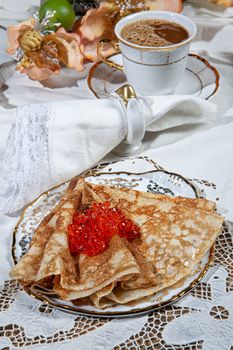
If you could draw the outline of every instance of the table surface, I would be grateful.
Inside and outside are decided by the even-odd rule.
[[[10,254],[11,233],[19,217],[2,215],[0,219],[1,245],[1,257],[0,332],[0,349],[49,349],[108,349],[183,349],[228,350],[233,349],[233,313],[232,226],[226,227],[218,251],[225,259],[215,261],[215,266],[208,277],[185,299],[166,309],[144,316],[126,320],[114,320],[94,319],[66,314],[30,298],[23,292],[15,281],[9,281],[8,274],[12,262]],[[209,163],[201,159],[200,148],[197,156],[193,150],[192,159],[185,155],[176,153],[182,143],[190,146],[197,135],[211,135],[212,138],[221,133],[226,125],[230,136],[233,129],[233,101],[232,97],[233,87],[233,9],[227,9],[198,0],[185,2],[184,13],[192,18],[198,26],[198,34],[191,47],[192,51],[204,56],[218,69],[221,78],[219,92],[210,100],[218,106],[218,113],[204,124],[177,128],[172,131],[164,131],[155,135],[149,132],[144,139],[143,154],[154,159],[165,168],[182,173],[189,178],[207,179],[217,184],[217,191],[226,193],[223,202],[229,211],[228,221],[233,221],[230,201],[224,200],[232,189],[232,182],[233,166],[230,162],[233,146],[228,151],[228,161],[222,161],[222,176],[219,176],[218,166],[211,157]],[[0,0],[0,62],[0,64],[10,59],[4,52],[7,44],[6,33],[1,26],[7,26],[29,17],[38,4],[38,0]],[[1,138],[0,143],[0,162],[5,150],[9,127],[0,119]],[[224,135],[215,142],[224,143]],[[0,105],[0,113],[7,113]],[[205,182],[200,182],[202,186],[206,186]],[[106,159],[112,159],[111,155]]]

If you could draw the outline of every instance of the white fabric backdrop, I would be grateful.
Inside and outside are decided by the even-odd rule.
[[[198,25],[199,31],[196,41],[192,45],[193,50],[207,57],[219,70],[221,77],[220,92],[211,100],[219,106],[217,114],[204,125],[188,126],[178,128],[156,134],[148,133],[145,138],[144,147],[145,154],[152,158],[169,170],[176,171],[189,177],[206,179],[216,183],[221,205],[228,210],[227,218],[233,221],[233,207],[232,203],[233,185],[233,103],[232,99],[233,85],[233,61],[232,57],[233,41],[233,10],[210,5],[206,5],[207,1],[189,1],[185,7],[184,13],[191,16]],[[39,302],[33,301],[22,292],[15,295],[16,300],[9,309],[0,313],[0,324],[3,326],[17,321],[24,326],[27,336],[33,336],[45,333],[51,334],[61,329],[66,329],[74,324],[75,317],[54,310],[49,319],[36,312]],[[94,331],[75,339],[50,345],[50,348],[65,350],[77,348],[82,349],[100,349],[109,350],[121,343],[140,330],[146,321],[147,316],[125,321],[115,320]],[[220,329],[220,324],[212,323],[207,319],[208,307],[201,317],[206,320],[207,326],[201,327],[201,322],[195,314],[191,319],[180,318],[180,325],[164,332],[164,339],[173,344],[179,344],[179,332],[183,329],[183,338],[188,344],[194,340],[195,329],[201,328],[201,339],[205,339],[201,349],[210,350],[229,350],[233,344],[232,336],[233,332],[232,327],[233,322],[231,317]],[[0,260],[1,271],[0,276],[2,284],[8,277],[8,271],[12,263],[9,252],[11,244],[11,233],[18,217],[0,216],[1,245]],[[39,2],[32,0],[20,1],[20,6],[18,0],[0,0],[0,24],[6,25],[28,17],[32,6]],[[12,113],[0,108],[0,159],[2,159],[10,126],[9,121],[13,118]],[[7,57],[4,52],[6,40],[5,33],[0,29],[0,62],[6,61]],[[228,306],[233,305],[232,296],[226,294],[226,290],[219,285],[213,285],[215,291],[222,292],[222,299],[227,299]],[[0,341],[1,348],[7,347],[14,348],[7,337],[2,337]],[[227,271],[219,269],[220,281],[226,281]],[[29,349],[37,348],[41,350],[49,348],[41,344],[27,347]],[[204,306],[201,301],[197,301],[195,307],[204,310]],[[183,301],[183,305],[192,305],[190,297]],[[112,154],[105,159],[113,159]],[[228,309],[232,317],[233,310]],[[220,344],[216,339],[222,339]]]
[[[144,129],[154,132],[171,128],[179,125],[196,124],[203,123],[212,117],[216,110],[216,105],[208,101],[192,96],[173,95],[173,96],[148,97],[130,101],[126,108],[121,105],[117,99],[86,99],[67,101],[56,101],[52,103],[36,104],[21,106],[16,109],[12,109],[12,114],[16,116],[9,133],[6,150],[2,162],[2,170],[0,176],[0,213],[13,213],[21,209],[40,194],[49,188],[69,179],[93,166],[125,139],[137,147],[144,134]]]

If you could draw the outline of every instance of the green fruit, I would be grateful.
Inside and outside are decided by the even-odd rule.
[[[40,21],[41,20],[45,17],[47,12],[50,11],[55,11],[55,13],[53,17],[49,19],[50,24],[51,23],[60,23],[62,27],[63,27],[67,30],[71,30],[75,20],[75,13],[71,4],[66,0],[48,0],[40,7],[39,14]]]

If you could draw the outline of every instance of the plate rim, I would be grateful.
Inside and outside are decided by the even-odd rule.
[[[215,87],[214,91],[205,98],[205,100],[208,100],[215,95],[219,88],[220,74],[217,69],[217,68],[210,64],[210,62],[205,58],[200,55],[193,53],[189,53],[188,56],[193,57],[203,62],[206,66],[207,67],[212,70],[214,74],[216,79],[215,82]],[[92,81],[95,70],[102,64],[108,65],[106,63],[100,60],[98,61],[92,65],[90,69],[86,81],[87,79],[87,83],[88,87],[97,99],[102,99],[96,92],[92,85]],[[117,55],[121,55],[121,52],[117,52],[108,56],[107,58],[109,58],[113,57]]]
[[[71,305],[58,304],[41,293],[34,291],[27,287],[23,287],[23,289],[29,296],[46,304],[68,313],[86,316],[108,318],[121,318],[132,317],[146,314],[153,311],[161,309],[163,307],[170,305],[179,300],[194,288],[201,280],[205,275],[211,266],[214,259],[215,249],[215,242],[210,249],[208,260],[203,268],[196,278],[185,288],[167,300],[155,305],[151,305],[143,308],[138,308],[128,311],[107,311],[99,312],[97,308],[96,311],[86,310],[80,309]],[[178,176],[191,187],[195,194],[196,198],[200,198],[197,187],[190,180],[179,174],[162,169],[155,169],[144,172],[130,172],[124,171],[104,172],[93,169],[93,174],[92,171],[75,177],[82,177],[86,178],[91,176],[96,177],[102,175],[111,174],[120,175],[118,174],[137,175],[144,175],[150,173],[154,173],[161,172],[166,174]],[[50,192],[60,187],[69,183],[72,180],[70,179],[52,187],[38,196],[25,207],[20,216],[14,228],[12,235],[11,255],[14,263],[16,265],[18,261],[15,254],[16,246],[16,238],[20,225],[28,211],[32,208],[34,204],[44,196],[48,196]]]

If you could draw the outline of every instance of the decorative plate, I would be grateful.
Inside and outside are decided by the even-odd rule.
[[[208,99],[216,93],[219,87],[219,74],[215,67],[211,66],[208,61],[200,56],[193,54],[189,54],[186,69],[181,80],[177,86],[175,92],[177,94],[186,94],[200,97],[204,99]],[[94,64],[90,70],[88,78],[88,84],[89,88],[97,98],[107,98],[114,90],[127,83],[127,80],[125,74],[115,68],[109,66],[103,62],[98,62]],[[110,58],[115,62],[122,65],[122,54],[115,54]]]
[[[30,290],[26,290],[31,296],[57,308],[68,312],[92,316],[109,317],[119,317],[139,315],[162,307],[178,300],[191,290],[201,279],[207,271],[213,258],[214,252],[213,246],[198,265],[194,275],[188,277],[173,287],[157,293],[149,300],[133,305],[119,305],[103,310],[99,310],[92,306],[88,305],[76,306],[69,302],[65,302],[48,293],[44,294],[40,291]],[[170,196],[182,196],[192,198],[198,197],[198,192],[194,185],[186,179],[179,175],[162,170],[154,170],[141,173],[115,172],[109,173],[98,172],[94,174],[86,176],[86,180],[92,183],[134,189],[146,192],[150,192],[158,194],[166,194]],[[12,251],[13,258],[15,263],[27,252],[31,238],[42,219],[48,214],[61,198],[69,182],[64,183],[51,189],[40,196],[25,209],[15,229],[14,233]]]

